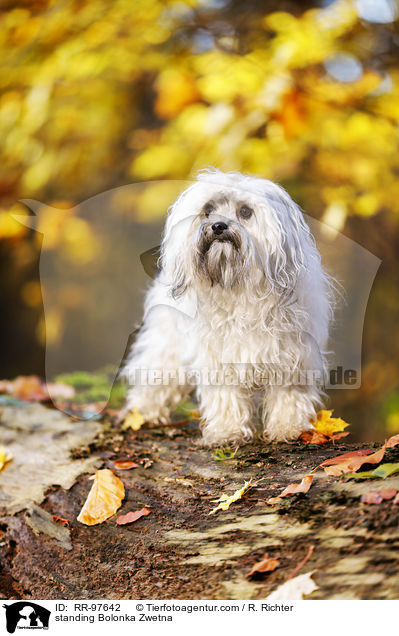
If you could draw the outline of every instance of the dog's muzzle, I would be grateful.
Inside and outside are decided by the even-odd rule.
[[[222,221],[219,221],[212,224],[207,224],[202,227],[199,242],[199,251],[203,256],[207,253],[214,242],[222,242],[231,243],[235,250],[239,251],[242,243],[241,238],[237,230],[231,227],[226,223]]]

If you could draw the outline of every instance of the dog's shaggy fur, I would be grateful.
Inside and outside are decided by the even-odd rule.
[[[170,371],[168,382],[138,383],[129,390],[126,410],[138,408],[148,421],[167,422],[171,411],[194,387],[172,370],[191,369],[197,378],[197,391],[205,444],[246,441],[253,436],[257,426],[255,414],[261,389],[261,418],[264,435],[271,440],[294,439],[307,430],[323,395],[322,386],[326,371],[326,347],[332,311],[332,285],[321,264],[320,256],[299,208],[282,188],[269,180],[211,170],[202,172],[194,183],[180,195],[169,211],[161,248],[160,271],[147,294],[143,324],[123,372],[131,379],[137,370]],[[227,380],[228,371],[240,372],[240,382]],[[210,380],[215,371],[224,371],[217,386]]]

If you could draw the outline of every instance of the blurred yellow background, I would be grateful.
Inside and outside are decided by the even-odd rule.
[[[88,197],[117,186],[148,181],[186,179],[205,166],[254,173],[280,182],[305,211],[358,242],[383,260],[370,299],[364,332],[362,389],[332,392],[332,406],[367,439],[399,431],[398,251],[399,247],[399,52],[398,6],[394,0],[279,1],[257,0],[117,0],[5,1],[0,14],[0,132],[1,156],[0,195],[0,279],[2,356],[1,378],[24,373],[43,373],[43,307],[37,271],[41,237],[16,221],[12,215],[28,213],[21,199],[35,199],[69,211],[61,221],[68,224],[68,254],[71,263],[87,264],[101,245],[92,227],[75,216],[73,208]],[[158,184],[134,209],[135,222],[145,222],[166,213],[170,190],[167,182]],[[60,235],[53,215],[41,214],[39,231],[46,233],[46,249],[55,249]],[[48,337],[62,338],[63,307],[55,316],[46,315]],[[79,303],[79,288],[64,290],[68,302]],[[129,208],[121,190],[121,206]]]

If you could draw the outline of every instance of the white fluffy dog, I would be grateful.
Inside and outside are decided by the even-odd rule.
[[[282,441],[296,438],[311,427],[310,421],[321,401],[326,370],[326,346],[332,310],[332,285],[321,264],[320,256],[300,210],[284,190],[269,180],[214,170],[201,172],[196,181],[180,195],[169,211],[161,247],[160,270],[147,294],[143,324],[124,368],[124,373],[134,385],[128,392],[126,411],[137,408],[148,421],[166,422],[175,406],[196,387],[205,445],[245,441],[253,437],[257,427],[256,411],[261,407],[262,430],[268,439]]]

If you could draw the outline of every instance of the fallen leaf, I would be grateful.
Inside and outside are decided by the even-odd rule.
[[[139,510],[134,512],[130,512],[124,515],[119,516],[116,520],[117,525],[124,525],[132,523],[136,521],[142,517],[145,516],[149,515],[151,511],[145,508],[143,508]]]
[[[398,472],[399,472],[399,463],[386,463],[380,465],[372,471],[366,471],[362,472],[345,474],[345,478],[362,479],[368,479],[379,478],[384,479]]]
[[[69,526],[70,522],[69,520],[54,514],[53,513],[52,518],[54,523],[58,523],[65,527]]]
[[[13,381],[8,383],[8,387],[7,392],[17,398],[27,401],[44,401],[50,399],[47,391],[45,385],[38,376],[31,375],[33,376],[19,376]]]
[[[329,437],[333,437],[335,433],[339,433],[343,431],[343,430],[350,425],[341,418],[332,417],[333,410],[321,410],[317,413],[316,420],[311,422],[315,427],[318,432],[323,434]]]
[[[115,469],[122,470],[128,470],[139,467],[139,464],[136,463],[130,460],[116,460],[112,462],[115,468]]]
[[[134,407],[133,411],[127,415],[124,421],[123,430],[131,429],[137,432],[145,422],[145,418],[139,411],[137,407]]]
[[[345,473],[352,472],[357,472],[364,463],[368,463],[375,464],[381,462],[385,454],[386,448],[392,448],[398,444],[399,444],[399,434],[398,434],[388,439],[382,447],[375,452],[368,450],[360,450],[345,454],[326,461],[319,465],[323,467],[326,473],[333,476],[338,476]]]
[[[251,488],[252,482],[252,478],[244,484],[244,485],[241,489],[237,490],[230,496],[223,494],[221,496],[218,500],[213,500],[218,503],[218,506],[211,510],[209,514],[213,514],[220,510],[224,510],[224,511],[228,509],[232,503],[238,500]]]
[[[364,449],[359,449],[361,450],[352,451],[326,460],[321,463],[320,467],[330,466],[331,465],[340,464],[346,461],[346,460],[350,460],[359,456],[366,456],[372,454],[373,452],[372,450]]]
[[[341,418],[336,418],[332,417],[333,410],[322,410],[317,413],[316,420],[310,422],[315,428],[311,431],[306,431],[301,434],[299,438],[302,441],[307,444],[321,444],[340,439],[349,435],[349,432],[345,432],[343,429],[350,425]]]
[[[311,578],[314,573],[313,571],[290,579],[280,586],[269,595],[266,600],[303,600],[304,596],[310,594],[319,588]]]
[[[343,431],[335,434],[331,437],[331,441],[336,441],[343,438],[348,436],[351,433]]]
[[[218,448],[214,450],[213,457],[215,460],[222,461],[230,460],[234,458],[237,450],[233,450],[229,448]]]
[[[258,573],[264,573],[274,571],[279,565],[279,561],[274,558],[269,558],[266,553],[262,560],[254,564],[251,570],[246,575],[247,578],[252,578],[252,576]]]
[[[0,446],[0,472],[4,468],[6,464],[10,462],[13,458],[13,454],[11,452],[7,452],[4,446]]]
[[[320,465],[328,475],[334,476],[338,476],[348,472],[355,472],[365,463],[379,463],[383,458],[385,451],[385,445],[375,452],[368,450],[360,450],[347,453],[325,461]]]
[[[391,448],[399,444],[399,434],[396,435],[389,438],[385,445],[386,445],[387,448]]]
[[[328,437],[316,430],[312,431],[305,431],[300,435],[299,439],[306,444],[323,444],[329,442],[331,438]]]
[[[380,504],[384,500],[393,499],[397,493],[396,489],[390,488],[392,489],[386,489],[371,491],[367,492],[361,496],[361,502],[368,504]]]
[[[189,487],[193,488],[194,486],[193,482],[182,477],[165,477],[164,480],[166,482],[170,482],[179,483],[187,487]]]
[[[114,514],[120,506],[125,494],[124,486],[121,480],[113,474],[111,470],[107,469],[103,469],[97,471],[92,478],[94,481],[85,503],[77,519],[82,523],[89,526],[98,524],[103,522]]]
[[[300,483],[293,483],[288,485],[282,492],[279,496],[270,498],[265,502],[269,505],[273,505],[280,502],[282,498],[296,494],[301,493],[307,493],[311,486],[313,479],[313,475],[309,474],[304,477]]]

